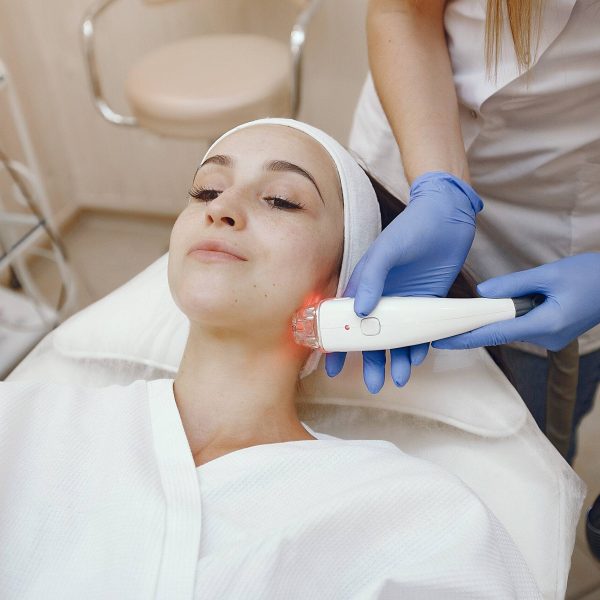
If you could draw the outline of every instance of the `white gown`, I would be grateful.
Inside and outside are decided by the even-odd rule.
[[[343,440],[308,430],[320,439],[259,445],[239,450],[195,467],[173,394],[173,379],[91,389],[75,386],[17,382],[0,384],[0,599],[245,599],[499,598],[541,598],[520,552],[498,521],[464,483],[435,465],[410,457],[386,441]]]

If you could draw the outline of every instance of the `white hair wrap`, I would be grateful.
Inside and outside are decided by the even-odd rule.
[[[319,129],[307,124],[292,119],[276,118],[266,118],[245,123],[228,131],[213,143],[202,160],[204,161],[217,143],[238,130],[257,125],[277,125],[290,127],[299,130],[313,138],[328,152],[337,168],[341,185],[344,209],[344,241],[343,256],[336,297],[342,296],[354,268],[381,230],[380,210],[375,192],[366,174],[349,152],[337,141]],[[300,377],[305,377],[314,371],[318,365],[322,353],[317,350],[311,353],[300,373]]]

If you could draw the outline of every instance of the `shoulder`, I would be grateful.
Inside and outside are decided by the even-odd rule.
[[[73,472],[84,471],[86,466],[105,464],[109,459],[121,467],[142,454],[152,438],[152,432],[148,404],[147,381],[139,380],[125,386],[118,385],[96,388],[58,383],[20,382],[0,382],[0,456],[20,457],[13,465],[27,465],[32,473],[42,472],[48,465],[67,465]]]
[[[324,471],[343,471],[348,475],[345,479],[348,484],[354,486],[358,483],[370,483],[372,488],[385,489],[399,498],[409,496],[435,499],[444,495],[447,500],[454,498],[458,503],[470,499],[477,504],[479,500],[475,494],[459,477],[430,461],[407,454],[391,442],[384,440],[350,440],[337,438],[323,439],[315,449],[321,451],[323,459],[318,462],[319,468]]]
[[[149,382],[142,380],[138,380],[126,385],[113,385],[101,387],[89,387],[77,384],[30,381],[8,381],[0,382],[0,402],[28,401],[32,402],[51,398],[58,402],[65,402],[71,400],[78,400],[83,398],[98,399],[109,397],[121,397],[146,391]]]
[[[398,592],[405,589],[406,577],[422,570],[439,583],[442,589],[450,590],[454,582],[461,581],[466,596],[474,597],[489,584],[497,586],[494,597],[539,597],[536,584],[522,555],[505,528],[478,495],[458,477],[432,462],[407,455],[391,444],[370,447],[361,471],[364,485],[356,486],[346,495],[348,514],[360,515],[361,531],[376,531],[370,545],[365,534],[363,538],[365,552],[372,548],[381,561],[388,560],[390,588]]]
[[[498,523],[494,515],[474,491],[458,476],[433,462],[406,454],[391,442],[380,440],[353,440],[345,442],[349,468],[348,484],[365,496],[365,501],[369,498],[370,509],[386,514],[393,506],[400,510],[394,516],[400,520],[397,526],[402,527],[401,523],[426,523],[428,528],[434,526],[446,531],[452,531],[451,523],[471,531],[478,529],[480,533],[484,531],[495,537]]]
[[[32,430],[47,431],[56,425],[58,429],[55,433],[64,435],[69,432],[63,430],[69,422],[70,426],[76,423],[88,423],[113,417],[122,417],[129,413],[139,412],[139,408],[147,403],[147,381],[140,380],[127,385],[113,385],[105,387],[90,387],[60,383],[49,383],[30,381],[0,382],[0,420],[8,427],[12,425]]]
[[[521,553],[502,525],[481,499],[458,477],[434,463],[408,455],[389,442],[368,440],[339,440],[337,444],[324,440],[319,461],[308,461],[319,467],[314,502],[304,502],[308,514],[312,506],[319,519],[328,518],[327,529],[331,536],[340,538],[352,548],[351,541],[360,544],[360,552],[353,551],[362,564],[380,564],[381,580],[388,582],[390,594],[385,597],[399,597],[414,589],[430,590],[429,585],[438,585],[440,593],[450,592],[457,583],[462,594],[451,597],[480,597],[488,585],[496,586],[491,597],[538,597],[535,584]],[[417,584],[413,576],[418,573],[422,574]],[[524,596],[519,595],[520,589],[528,590]],[[370,565],[369,576],[374,575]],[[304,501],[310,496],[306,491]]]

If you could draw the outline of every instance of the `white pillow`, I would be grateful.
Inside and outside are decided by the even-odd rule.
[[[484,350],[448,351],[431,349],[426,361],[414,370],[408,384],[403,388],[396,388],[388,375],[384,388],[374,396],[365,389],[362,376],[362,358],[360,353],[349,354],[343,372],[334,379],[325,374],[323,359],[315,373],[303,380],[304,401],[324,404],[385,408],[437,420],[484,437],[503,437],[518,431],[526,419],[526,408],[518,394]],[[189,330],[189,322],[173,301],[167,282],[168,254],[165,254],[130,281],[100,300],[74,315],[55,330],[53,338],[54,348],[64,356],[81,359],[109,359],[145,365],[175,374],[181,360]]]
[[[64,355],[76,358],[114,359],[138,363],[176,373],[182,357],[189,330],[189,321],[176,305],[171,296],[167,278],[168,252],[132,279],[106,296],[72,316],[55,330],[54,347]]]

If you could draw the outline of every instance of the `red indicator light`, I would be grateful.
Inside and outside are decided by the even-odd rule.
[[[344,328],[346,329],[344,330],[348,330],[350,329],[350,325],[346,324]]]

